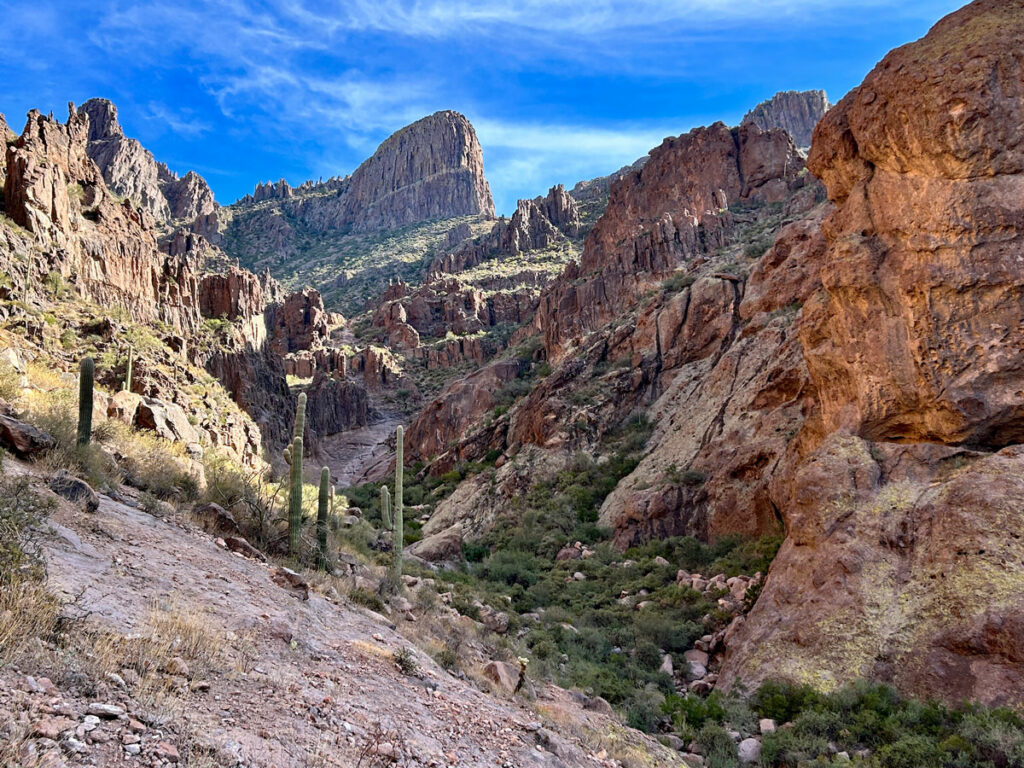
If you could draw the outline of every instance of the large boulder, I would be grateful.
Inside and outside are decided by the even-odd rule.
[[[91,513],[97,511],[99,504],[99,498],[95,491],[86,483],[62,469],[53,475],[49,482],[49,487],[53,492],[79,506],[85,511]]]
[[[159,436],[165,439],[190,445],[199,443],[199,436],[197,431],[190,423],[183,409],[175,403],[166,402],[156,398],[142,397],[138,405],[135,417],[135,426],[153,431]]]
[[[0,446],[23,458],[43,453],[55,447],[56,441],[47,433],[31,425],[9,416],[0,414]]]

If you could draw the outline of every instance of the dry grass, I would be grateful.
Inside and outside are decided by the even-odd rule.
[[[186,709],[191,692],[190,685],[179,676],[181,662],[187,664],[190,680],[202,680],[212,672],[227,667],[222,655],[225,644],[225,636],[212,628],[204,616],[187,613],[178,607],[153,604],[140,632],[128,636],[105,630],[95,631],[83,630],[77,640],[76,657],[82,670],[90,679],[98,681],[130,673],[133,680],[130,686],[133,697],[148,709],[152,720],[168,722],[180,718]]]
[[[58,601],[49,594],[41,582],[27,580],[5,585],[0,590],[0,668],[17,663],[22,663],[38,640],[52,635],[56,627],[59,609]]]

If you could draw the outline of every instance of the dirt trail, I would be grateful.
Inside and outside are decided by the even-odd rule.
[[[64,596],[80,595],[77,610],[89,612],[89,627],[129,635],[145,625],[154,608],[177,611],[198,621],[218,646],[220,665],[212,665],[182,710],[162,725],[164,741],[199,744],[215,765],[286,768],[293,766],[354,766],[377,725],[404,735],[407,746],[398,766],[612,766],[598,743],[582,744],[578,724],[587,723],[590,733],[615,733],[608,716],[584,710],[563,690],[545,685],[538,692],[538,708],[573,724],[561,732],[522,704],[483,693],[441,669],[426,654],[413,650],[423,678],[404,675],[393,662],[392,651],[411,646],[385,619],[334,596],[330,600],[314,591],[306,602],[270,579],[274,567],[221,549],[213,538],[184,521],[162,519],[102,496],[99,511],[89,516],[63,502],[49,522],[53,533],[45,542],[50,587]],[[33,684],[12,682],[10,670],[3,681],[14,698],[0,698],[0,716],[26,720]],[[110,742],[90,745],[92,765],[130,764],[116,734]],[[130,716],[144,717],[131,691],[101,688],[92,694],[122,703]],[[650,742],[650,765],[683,765],[670,753]],[[82,717],[91,698],[67,706]],[[26,710],[3,714],[16,698]]]

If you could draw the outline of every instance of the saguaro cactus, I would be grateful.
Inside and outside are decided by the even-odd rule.
[[[318,510],[316,527],[319,550],[318,554],[319,564],[322,569],[326,569],[328,557],[327,546],[328,519],[329,507],[331,499],[330,469],[324,465],[321,470],[318,500]]]
[[[403,514],[404,440],[404,431],[402,426],[398,426],[396,432],[396,460],[395,481],[394,514],[394,570],[396,578],[400,582],[402,571],[402,557],[404,545]]]
[[[382,485],[380,489],[380,497],[381,513],[383,525],[386,530],[393,530],[393,524],[391,512],[391,498],[389,489],[386,485]]]
[[[305,411],[307,398],[305,393],[301,393],[298,398],[295,425],[295,432],[290,450],[286,449],[285,459],[290,464],[289,514],[288,518],[289,540],[289,555],[298,556],[301,542],[302,508],[303,476],[303,437],[305,418]]]
[[[80,370],[80,382],[79,413],[77,435],[77,445],[88,445],[91,439],[93,407],[93,391],[95,367],[92,357],[86,357],[81,361]]]
[[[131,386],[133,371],[133,348],[130,344],[128,347],[128,354],[127,369],[125,379],[123,386],[123,391],[131,391]]]

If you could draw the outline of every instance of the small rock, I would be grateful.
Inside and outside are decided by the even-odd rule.
[[[141,745],[137,743],[131,743],[124,746],[125,751],[128,755],[135,756],[139,755],[141,751]]]
[[[181,759],[177,749],[171,744],[165,741],[161,741],[156,744],[154,751],[154,755],[160,759],[164,760],[171,763],[177,763]]]
[[[586,580],[586,575],[578,571],[573,573],[572,579],[576,581],[582,581]]]
[[[656,566],[663,567],[669,567],[670,565],[668,560],[661,556],[657,556],[653,561]]]
[[[709,656],[706,652],[696,649],[692,649],[684,652],[684,658],[689,662],[693,662],[707,668],[709,662]]]
[[[761,735],[775,732],[777,728],[776,720],[769,718],[759,720],[759,727]]]
[[[95,715],[88,715],[83,719],[82,728],[87,732],[94,730],[100,723],[100,719]]]
[[[191,673],[189,666],[182,657],[174,657],[168,661],[165,667],[165,672],[171,675],[181,676],[186,678],[190,677]]]
[[[844,751],[839,751],[835,756],[836,761],[841,762],[850,762],[850,756],[848,752]]]
[[[662,663],[659,669],[659,672],[665,673],[671,676],[674,672],[673,667],[673,662],[671,654],[665,654],[663,658]]]
[[[126,711],[122,706],[111,704],[107,704],[96,702],[89,705],[87,709],[88,713],[96,716],[102,718],[112,719],[122,717]]]
[[[41,738],[47,738],[55,741],[59,738],[60,734],[75,727],[75,722],[65,717],[48,717],[39,721],[32,725],[31,732],[33,736]]]

